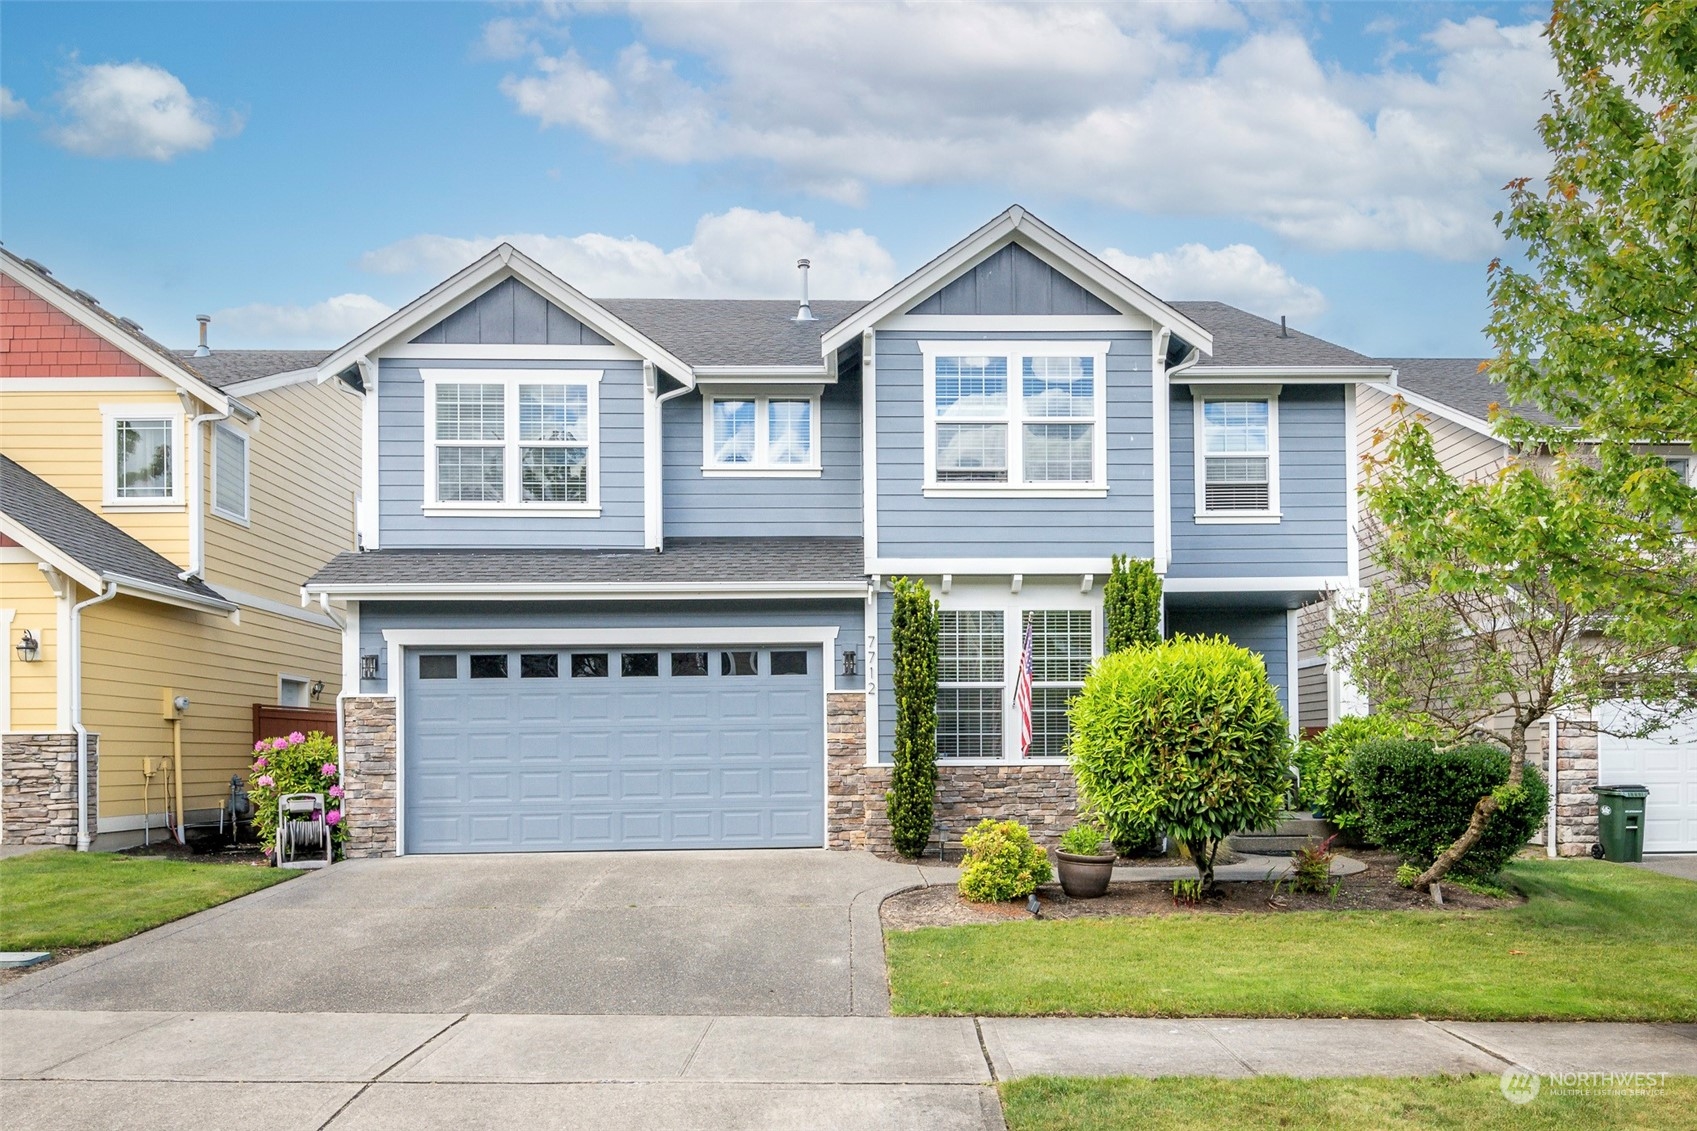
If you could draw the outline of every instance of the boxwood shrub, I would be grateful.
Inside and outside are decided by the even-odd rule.
[[[992,903],[1025,897],[1051,878],[1051,866],[1045,850],[1033,841],[1027,828],[1014,820],[995,821],[986,819],[961,839],[966,852],[958,885],[960,895],[973,902]]]
[[[1495,791],[1500,804],[1479,842],[1455,866],[1461,876],[1492,878],[1527,842],[1545,820],[1548,800],[1547,785],[1535,766],[1528,764],[1518,790],[1506,787],[1511,757],[1505,749],[1491,744],[1470,744],[1440,749],[1429,740],[1378,740],[1364,743],[1355,754],[1351,767],[1369,838],[1423,868],[1465,831],[1479,798]]]

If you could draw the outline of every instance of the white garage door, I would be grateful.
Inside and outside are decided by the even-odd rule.
[[[1624,738],[1605,733],[1599,734],[1599,782],[1603,785],[1641,784],[1649,790],[1645,813],[1645,852],[1697,852],[1697,722],[1688,721],[1645,738]],[[1600,705],[1596,716],[1603,731],[1630,729],[1639,714],[1634,703],[1617,702]]]

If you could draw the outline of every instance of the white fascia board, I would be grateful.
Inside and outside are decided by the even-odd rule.
[[[239,606],[232,602],[218,598],[210,598],[180,591],[155,583],[119,574],[107,572],[101,575],[104,581],[117,584],[120,593],[171,605],[203,611],[213,611],[226,614],[239,612]]]
[[[905,311],[909,306],[965,271],[1008,241],[1016,242],[1049,265],[1082,282],[1091,291],[1109,296],[1149,317],[1158,326],[1170,327],[1205,352],[1212,353],[1212,334],[1017,205],[1006,210],[830,329],[822,338],[822,349],[826,354],[849,343],[863,331]]]
[[[693,368],[511,245],[505,242],[334,352],[317,367],[317,380],[322,383],[335,377],[362,357],[373,357],[409,334],[425,328],[509,278],[517,278],[608,340],[626,345],[644,359],[652,361],[681,381],[693,386]]]
[[[227,414],[232,411],[230,397],[207,383],[200,375],[185,367],[179,359],[155,349],[74,298],[63,293],[58,285],[45,279],[11,253],[0,247],[0,260],[7,276],[55,309],[141,364],[151,369],[218,412]]]
[[[1328,384],[1387,381],[1393,380],[1396,372],[1394,368],[1382,366],[1226,366],[1204,365],[1186,369],[1182,377],[1175,375],[1172,379],[1174,383],[1199,384],[1243,382],[1247,380],[1279,382],[1285,384]]]
[[[566,584],[558,583],[493,583],[486,585],[444,584],[308,584],[302,588],[307,595],[327,594],[334,600],[476,600],[494,598],[526,600],[592,599],[601,600],[784,599],[824,596],[864,596],[865,581],[803,583],[787,582],[711,585],[696,583],[673,583],[638,585],[623,583]]]
[[[636,647],[703,644],[723,646],[802,643],[829,646],[841,632],[837,626],[810,625],[785,627],[623,628],[439,629],[384,629],[383,640],[391,647],[483,647],[566,646],[592,644]]]
[[[1369,382],[1368,387],[1379,393],[1393,397],[1400,397],[1410,406],[1502,444],[1506,448],[1512,448],[1511,444],[1497,433],[1490,422],[1397,385]]]
[[[1259,593],[1297,591],[1313,591],[1322,592],[1347,588],[1349,579],[1344,577],[1310,576],[1253,576],[1243,577],[1164,578],[1163,591],[1170,593]]]
[[[225,387],[225,392],[233,396],[245,396],[257,394],[295,385],[316,382],[318,377],[318,372],[314,367],[278,373],[231,384]]]
[[[54,545],[8,515],[0,511],[0,532],[26,550],[39,561],[47,564],[73,580],[86,589],[97,592],[104,588],[100,574],[74,559]]]
[[[739,384],[754,383],[780,384],[791,382],[836,384],[837,375],[824,365],[791,366],[785,365],[765,366],[696,366],[693,371],[698,384],[721,383]]]
[[[1090,574],[1104,577],[1111,569],[1111,557],[1071,558],[873,558],[868,563],[868,573],[885,577],[950,575],[955,578],[982,577],[1004,578],[1019,574],[1029,579],[1036,577],[1074,577]]]

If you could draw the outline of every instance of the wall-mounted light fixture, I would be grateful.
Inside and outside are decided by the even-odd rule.
[[[325,683],[321,680],[315,680],[310,686],[309,691],[309,695],[312,700],[319,700],[325,689]]]
[[[362,680],[376,680],[379,675],[379,654],[374,653],[370,654],[362,654],[360,658],[360,671]]]
[[[37,662],[40,658],[40,641],[33,631],[25,629],[16,647],[16,652],[20,661],[27,663]]]
[[[857,675],[857,652],[852,649],[845,649],[842,654],[842,667],[841,674],[846,677],[851,677]]]

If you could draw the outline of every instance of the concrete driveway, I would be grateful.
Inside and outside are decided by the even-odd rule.
[[[859,852],[765,850],[733,851],[427,856],[344,862],[17,980],[0,997],[6,1009],[327,1012],[762,1015],[876,1015],[889,1013],[877,904],[892,891],[924,882],[920,867],[890,863]]]

